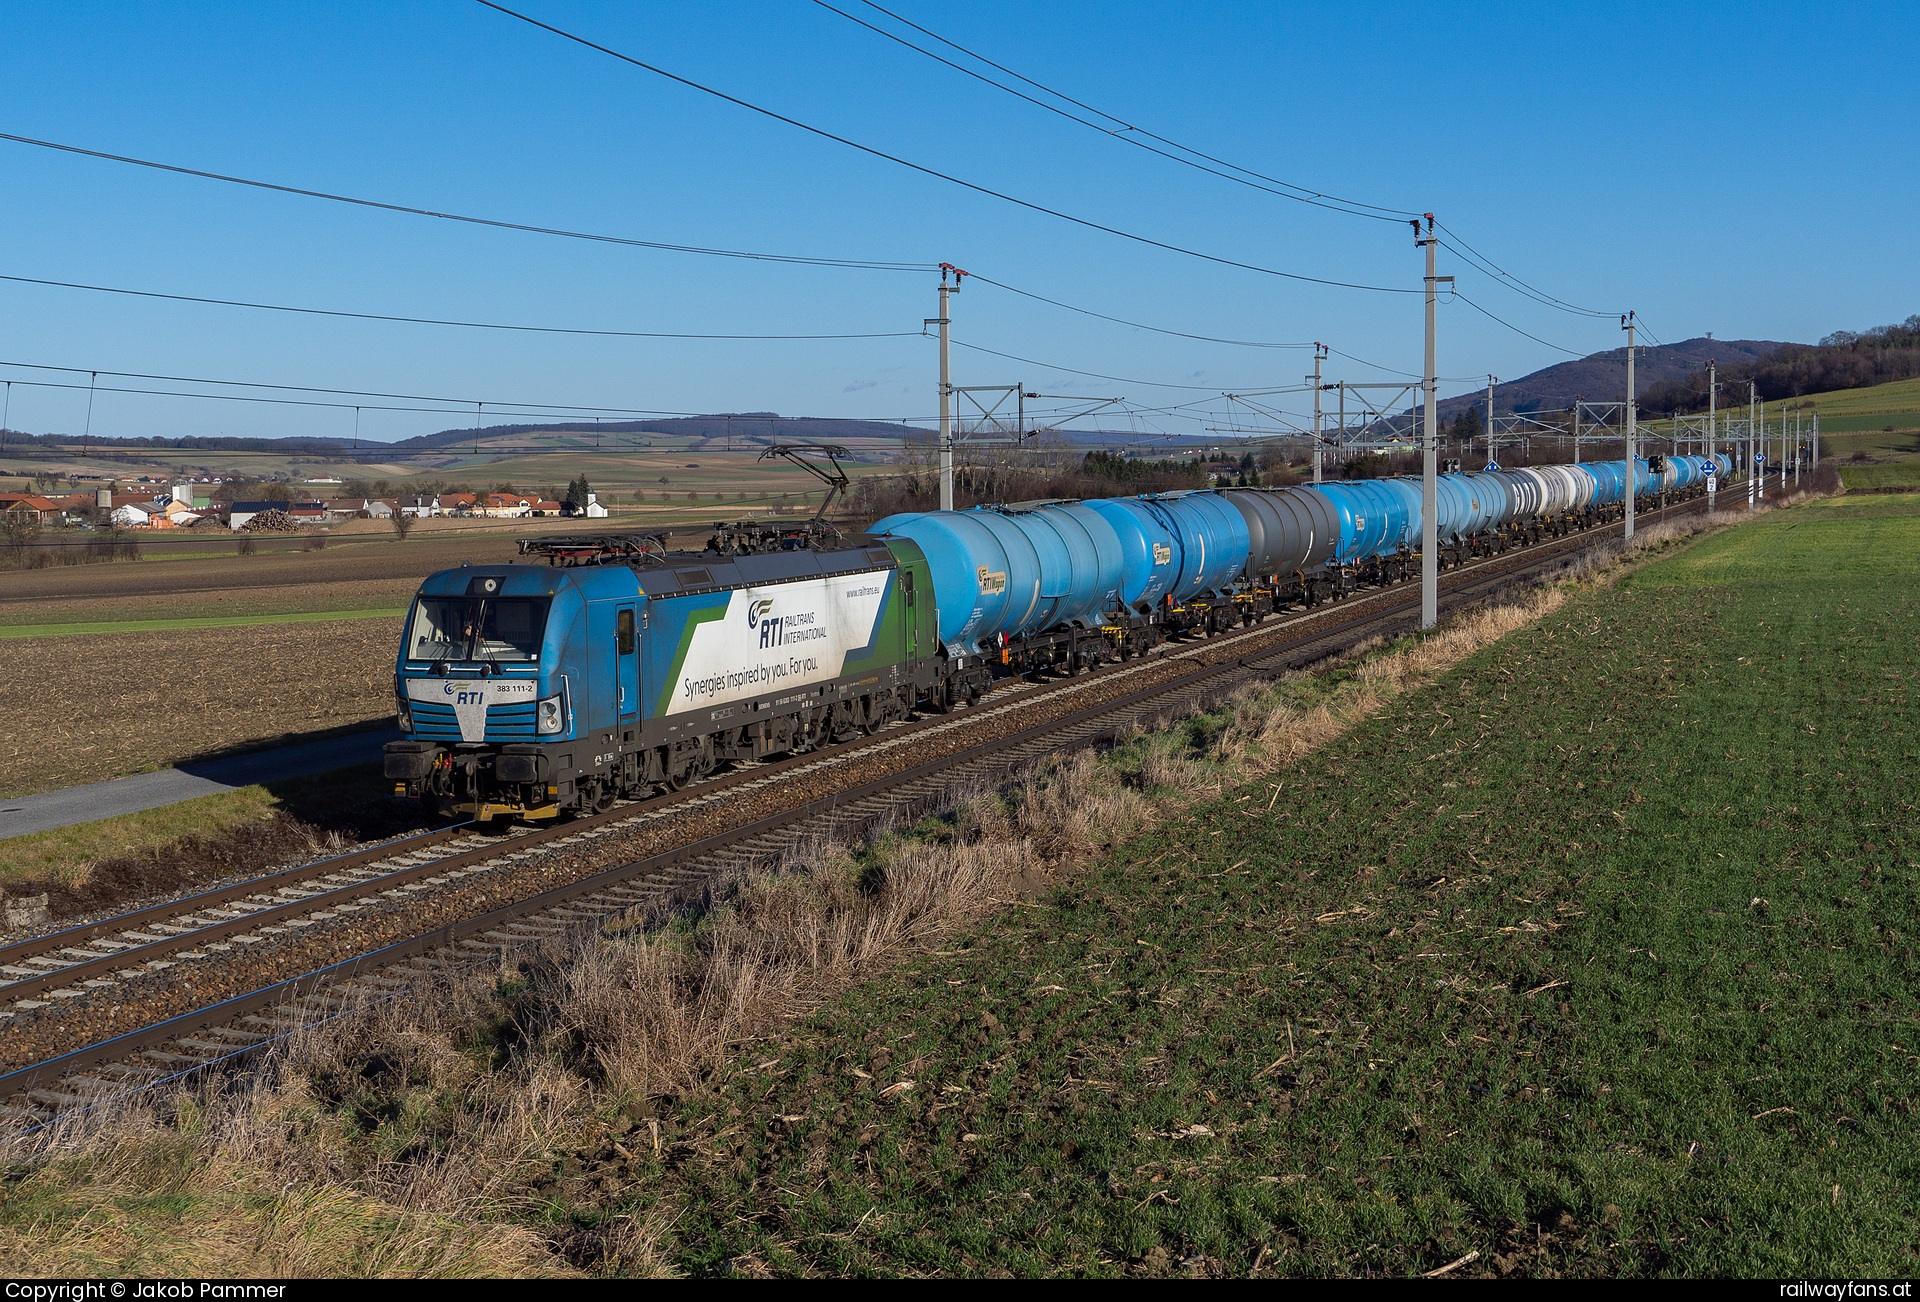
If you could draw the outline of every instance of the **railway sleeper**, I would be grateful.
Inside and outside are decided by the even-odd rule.
[[[268,1038],[264,1033],[244,1030],[236,1026],[229,1024],[205,1029],[202,1034],[218,1037],[242,1045],[258,1043]]]
[[[45,1103],[59,1111],[68,1111],[80,1107],[90,1106],[99,1100],[87,1096],[62,1093],[51,1090],[30,1090],[24,1096],[35,1101]]]
[[[168,1074],[165,1069],[155,1066],[145,1066],[123,1060],[98,1064],[92,1070],[134,1080],[149,1082],[162,1078]]]
[[[209,1061],[229,1055],[248,1046],[194,1039],[182,1039],[173,1042],[179,1046],[190,1049],[204,1051]]]

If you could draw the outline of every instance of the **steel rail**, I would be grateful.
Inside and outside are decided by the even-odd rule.
[[[679,791],[621,803],[617,808],[546,827],[519,831],[510,838],[290,901],[252,907],[244,917],[194,926],[188,931],[131,946],[114,941],[113,936],[169,927],[199,915],[247,906],[261,896],[412,854],[473,833],[477,825],[469,821],[310,862],[23,940],[0,948],[0,973],[73,950],[77,958],[56,968],[0,980],[0,1000],[23,999],[244,932],[253,928],[486,860],[501,854],[569,837],[589,829],[652,816],[689,801],[709,799],[717,791],[861,751],[878,743],[864,737],[730,771]],[[1267,639],[1301,623],[1326,618],[1329,610],[1312,609],[1283,613],[1281,622],[1235,631],[1226,641]],[[906,734],[951,725],[953,715],[915,719],[887,730],[889,743]],[[1398,590],[1397,584],[1348,598],[1332,608],[1343,611],[1378,602]],[[985,704],[988,709],[1004,708],[1013,694],[1003,684]],[[1458,568],[1460,572],[1501,562],[1505,553]],[[1169,656],[1123,668],[1136,672],[1169,661]],[[1069,684],[1064,680],[1027,692],[1043,696]],[[1543,554],[1544,543],[1520,550],[1527,556]],[[1590,531],[1552,541],[1586,538]],[[1201,645],[1220,647],[1220,638]],[[91,952],[112,945],[109,954]]]
[[[673,870],[827,816],[852,812],[863,800],[907,792],[907,802],[924,803],[950,788],[955,774],[979,782],[984,767],[1005,774],[1062,745],[1049,739],[1072,733],[1066,744],[1078,748],[1114,738],[1143,716],[1135,707],[1159,704],[1149,715],[1192,711],[1206,696],[1223,694],[1243,679],[1296,668],[1338,652],[1348,634],[1403,619],[1418,607],[1418,590],[1398,585],[1260,631],[1269,637],[1233,640],[1268,642],[1274,633],[1294,633],[1247,655],[1197,665],[1190,672],[1032,724],[1022,729],[768,813],[747,823],[630,861],[322,968],[314,969],[0,1075],[0,1098],[20,1095],[81,1070],[150,1050],[202,1029],[248,1017],[368,973],[493,934],[498,943],[479,946],[489,956],[533,938],[500,930],[568,903],[646,880],[674,899],[706,890],[711,873],[673,879]],[[1618,528],[1616,524],[1574,533],[1448,571],[1447,605],[1457,611],[1501,589],[1534,583],[1541,572],[1565,567],[1564,555],[1588,549]],[[230,1051],[200,1063],[200,1068],[260,1049],[282,1036],[239,1031],[256,1042],[222,1046]],[[489,858],[530,844],[525,836],[465,854]],[[445,873],[457,855],[408,868],[409,875]],[[383,875],[357,891],[342,887],[339,896],[393,888],[400,877]],[[229,924],[236,931],[258,926],[268,917],[264,910]],[[285,906],[290,912],[326,908],[323,895]],[[1322,649],[1304,661],[1274,662],[1313,646]],[[203,930],[179,938],[187,944],[206,943],[211,933]],[[1660,509],[1663,516],[1699,505],[1691,499]],[[1220,652],[1231,648],[1213,640],[1191,649]],[[1387,597],[1384,608],[1355,611],[1354,606]],[[595,928],[631,904],[590,918]],[[674,794],[712,793],[712,783]],[[69,982],[77,975],[70,969],[48,974]],[[77,1094],[72,1101],[93,1107],[99,1100]],[[565,921],[544,935],[554,935],[575,925]],[[871,743],[850,742],[843,749],[854,752]],[[348,994],[348,1005],[374,991]],[[765,777],[765,766],[742,772]],[[815,761],[820,751],[792,760]],[[927,786],[917,797],[911,793],[916,783]],[[1168,664],[1165,657],[1138,667]],[[895,812],[905,802],[888,800]]]

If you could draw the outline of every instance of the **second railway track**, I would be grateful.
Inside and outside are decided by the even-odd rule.
[[[17,1124],[33,1124],[254,1050],[354,1005],[400,992],[451,963],[499,962],[502,954],[693,894],[738,867],[938,805],[959,789],[996,783],[1047,754],[1094,742],[1150,720],[1189,713],[1243,683],[1314,662],[1371,636],[1411,628],[1420,601],[1416,584],[1367,593],[1205,641],[1173,644],[1157,656],[1050,683],[1010,683],[970,709],[896,725],[876,735],[773,763],[742,768],[662,799],[630,804],[565,825],[494,836],[463,825],[408,837],[0,948],[0,1107]],[[1443,574],[1442,610],[1459,610],[1508,588],[1538,582],[1617,533],[1617,526],[1561,537]],[[1691,500],[1652,514],[1656,519],[1699,509]]]

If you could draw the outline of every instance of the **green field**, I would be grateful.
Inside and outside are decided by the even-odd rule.
[[[1870,387],[1811,395],[1796,402],[1819,412],[1824,456],[1845,458],[1861,452],[1876,459],[1903,458],[1920,454],[1920,378]],[[1845,477],[1849,488],[1868,486],[1849,475]]]
[[[1860,491],[1920,490],[1920,459],[1878,464],[1842,464],[1838,470],[1846,489]]]
[[[1878,420],[1881,425],[1891,423],[1897,428],[1920,429],[1920,377],[1875,386],[1810,395],[1795,402],[1809,405],[1820,412],[1824,430],[1834,421]]]
[[[671,1264],[688,1272],[1413,1274],[1478,1253],[1454,1274],[1905,1275],[1920,1267],[1920,1151],[1911,1140],[1920,1094],[1920,844],[1914,654],[1920,642],[1920,496],[1818,501],[1711,537],[1506,639],[1283,775],[1209,803],[1088,870],[1041,907],[1008,909],[907,971],[868,983],[670,1112],[671,1162],[648,1162],[624,1197],[573,1214],[671,1223]]]
[[[1792,400],[1795,409],[1805,411],[1808,423],[1814,410],[1820,415],[1823,456],[1845,458],[1859,451],[1880,459],[1920,455],[1920,378],[1864,388],[1815,394]],[[1745,422],[1747,405],[1732,400],[1721,410],[1722,420]],[[1660,437],[1671,433],[1671,421],[1643,419],[1642,426]],[[1782,403],[1768,403],[1767,420],[1777,442]]]

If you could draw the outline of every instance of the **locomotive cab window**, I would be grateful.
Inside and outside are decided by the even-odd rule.
[[[618,655],[628,655],[634,653],[636,645],[634,611],[628,607],[617,611],[616,622],[616,642]]]
[[[421,597],[416,603],[407,638],[407,658],[418,661],[448,661],[529,662],[538,660],[549,604],[546,598]]]

